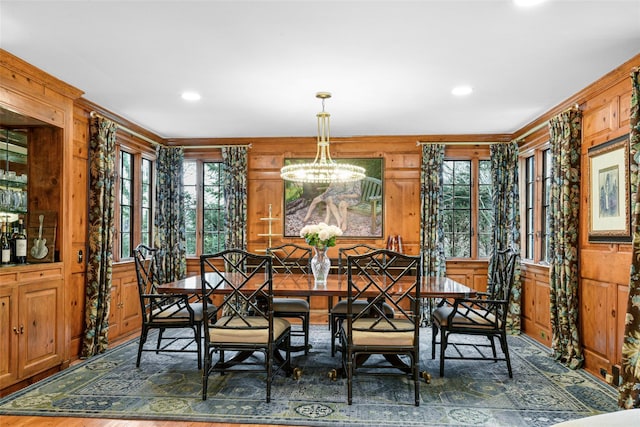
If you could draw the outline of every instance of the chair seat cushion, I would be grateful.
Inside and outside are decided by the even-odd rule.
[[[489,329],[500,328],[502,322],[498,319],[497,325],[494,314],[478,308],[474,309],[474,311],[464,310],[462,313],[457,311],[452,320],[451,325],[448,325],[449,317],[454,309],[452,306],[445,306],[437,308],[433,313],[432,316],[435,321],[444,328],[458,326],[470,329],[468,328]]]
[[[338,301],[332,308],[330,313],[334,314],[347,314],[348,302],[349,301],[345,300]],[[365,308],[368,304],[368,302],[363,300],[354,300],[353,303],[353,312],[359,312]]]
[[[187,308],[183,306],[173,305],[175,306],[170,306],[165,309],[157,308],[153,311],[151,321],[154,322],[162,322],[189,321],[190,314]],[[203,318],[203,309],[202,304],[196,303],[198,304],[189,304],[194,313],[194,322],[201,322]]]
[[[414,343],[414,330],[417,326],[412,321],[405,319],[393,319],[392,324],[400,331],[395,331],[392,325],[385,321],[381,321],[376,326],[372,326],[376,319],[371,318],[359,319],[353,322],[352,329],[353,344],[357,346],[412,346]]]
[[[234,343],[267,344],[269,336],[268,320],[263,317],[257,316],[244,317],[250,326],[247,326],[245,322],[239,317],[235,317],[229,321],[229,317],[226,316],[219,319],[214,325],[210,326],[208,331],[210,342],[221,343]],[[286,319],[273,317],[273,335],[275,341],[284,333],[290,329],[290,323]]]
[[[298,313],[303,312],[309,312],[310,308],[309,302],[305,299],[291,298],[273,298],[272,308],[274,312],[294,312]]]
[[[332,314],[347,314],[347,300],[341,300],[335,304],[331,310]],[[353,312],[358,313],[368,306],[368,302],[364,300],[354,300],[353,303]],[[390,314],[394,313],[393,308],[389,305],[383,302],[383,306],[385,313]]]

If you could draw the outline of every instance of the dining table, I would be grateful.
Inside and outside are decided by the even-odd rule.
[[[341,297],[348,297],[348,284],[346,275],[329,274],[325,284],[316,284],[312,274],[294,274],[272,273],[272,288],[274,296],[290,296],[303,297],[314,296]],[[421,279],[420,298],[465,298],[474,297],[477,291],[447,277],[440,277],[426,276]],[[197,275],[158,285],[156,290],[161,293],[169,293],[193,295],[202,293],[201,275]],[[205,279],[211,285],[221,281],[220,273],[206,272]],[[219,283],[214,292],[220,294],[230,293],[233,289],[226,283]],[[397,292],[402,293],[402,284],[412,280],[408,277],[396,282],[394,286]],[[232,273],[224,278],[231,283],[236,282]],[[256,278],[256,286],[260,286],[263,282],[263,278]],[[249,283],[245,289],[249,292],[255,289]],[[351,280],[367,280],[363,277],[355,277]],[[245,280],[238,275],[237,281]],[[373,288],[371,297],[376,295]]]
[[[346,275],[334,274],[329,274],[324,284],[316,284],[312,274],[289,274],[273,272],[272,277],[272,291],[274,296],[285,297],[300,297],[323,296],[330,298],[337,297],[347,298],[348,294],[348,279]],[[422,316],[425,316],[424,308],[433,298],[472,298],[476,296],[477,291],[448,277],[423,276],[421,279],[420,298],[427,302],[422,304]],[[202,275],[196,275],[158,285],[156,290],[160,293],[165,293],[197,295],[202,293]],[[224,295],[232,292],[234,282],[241,283],[247,278],[238,273],[208,272],[203,276],[209,285],[215,287],[214,293]],[[415,281],[410,277],[404,277],[393,284],[393,293],[403,293],[403,285]],[[264,277],[255,277],[255,288],[250,280],[242,288],[249,294],[258,287],[264,284]],[[406,371],[410,368],[398,359],[391,358],[390,362],[397,368]],[[242,353],[224,364],[232,364],[249,356]],[[329,371],[329,376],[334,379],[341,374],[342,369]],[[367,281],[365,277],[354,276],[351,280],[360,281]],[[305,347],[290,347],[291,351],[302,351]],[[425,380],[430,381],[429,373],[423,373]],[[372,288],[370,297],[374,297],[378,294]],[[279,354],[275,351],[274,355],[277,359]],[[367,297],[366,292],[362,297]]]

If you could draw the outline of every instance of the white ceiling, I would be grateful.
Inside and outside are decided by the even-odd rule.
[[[31,1],[0,0],[0,47],[85,92],[85,98],[165,138],[288,136],[311,136],[316,134],[315,114],[322,108],[314,93],[325,90],[334,94],[325,107],[331,114],[332,136],[513,133],[640,52],[640,0],[550,0],[534,8],[518,9],[511,0],[315,1],[236,0],[164,1]],[[451,96],[452,87],[462,84],[472,85],[475,93],[463,98]],[[188,103],[179,98],[183,90],[196,90],[203,96],[199,102]]]

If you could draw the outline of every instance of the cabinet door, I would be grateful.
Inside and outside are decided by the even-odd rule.
[[[137,280],[135,277],[133,280],[128,280],[122,279],[120,287],[121,302],[120,309],[120,333],[124,335],[129,333],[135,330],[140,329],[141,325],[140,301]]]
[[[21,377],[27,377],[57,365],[62,361],[62,357],[64,338],[64,322],[62,292],[62,279],[41,281],[19,286],[19,325],[21,332],[19,342],[20,350],[19,371]]]
[[[5,387],[14,383],[17,378],[17,348],[19,332],[17,313],[16,286],[0,286],[0,385],[0,389]]]

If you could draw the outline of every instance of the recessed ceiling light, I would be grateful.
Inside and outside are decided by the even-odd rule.
[[[452,89],[451,93],[454,95],[458,96],[462,96],[472,94],[473,90],[471,86],[457,86]]]
[[[547,0],[513,0],[513,1],[516,6],[523,7],[532,7],[542,3]]]
[[[188,92],[183,92],[181,96],[182,98],[183,99],[189,101],[197,101],[201,99],[201,95],[195,92],[187,91]]]

